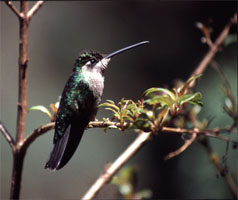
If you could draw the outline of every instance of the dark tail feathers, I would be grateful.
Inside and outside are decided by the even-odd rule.
[[[71,158],[75,152],[79,144],[83,134],[84,130],[84,129],[74,128],[78,126],[69,125],[63,137],[55,144],[54,145],[49,158],[45,166],[46,169],[54,170],[58,170],[65,166]]]

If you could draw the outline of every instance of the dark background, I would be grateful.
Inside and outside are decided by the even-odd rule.
[[[110,63],[106,75],[103,102],[107,99],[118,101],[123,97],[135,100],[139,98],[143,91],[151,87],[163,87],[167,85],[172,86],[174,79],[178,78],[186,80],[204,56],[208,49],[206,45],[201,43],[202,33],[194,26],[197,21],[205,23],[212,21],[209,25],[213,28],[212,39],[214,40],[233,15],[237,8],[237,2],[233,1],[192,2],[150,1],[51,1],[45,3],[33,18],[30,25],[29,46],[29,71],[28,94],[28,106],[43,105],[49,108],[49,104],[56,102],[72,69],[75,59],[83,49],[92,49],[104,53],[109,53],[120,48],[145,40],[150,40],[149,44],[116,56]],[[77,152],[67,166],[59,171],[52,173],[43,169],[45,163],[50,152],[53,135],[53,130],[39,138],[29,148],[25,159],[21,194],[21,198],[57,199],[78,199],[83,195],[103,170],[106,162],[115,160],[133,140],[137,135],[132,132],[120,132],[111,130],[106,133],[101,129],[91,129],[86,131]],[[221,199],[232,197],[229,189],[222,177],[217,178],[215,169],[211,164],[205,150],[196,142],[185,152],[179,156],[164,162],[163,157],[180,146],[182,142],[178,136],[170,134],[162,134],[149,143],[131,159],[130,164],[136,165],[139,175],[139,181],[138,190],[148,188],[152,190],[155,198],[177,198],[202,199],[206,198]],[[1,70],[0,74],[1,104],[1,119],[12,134],[15,134],[18,73],[17,67],[18,59],[18,21],[16,17],[4,2],[0,2],[1,10]],[[211,127],[225,127],[233,122],[222,111],[223,98],[221,91],[221,82],[218,75],[212,70],[208,68],[195,90],[202,91],[204,105],[200,117],[214,118]],[[231,83],[233,91],[237,97],[237,45],[230,45],[217,54],[215,58],[221,66]],[[12,163],[11,151],[1,135],[1,198],[8,198]],[[49,122],[48,116],[36,111],[30,111],[27,117],[27,134],[41,125]],[[117,198],[118,192],[114,186],[106,186],[97,197],[104,198]],[[215,151],[219,153],[220,157],[224,154],[226,144],[222,141],[210,139]],[[237,151],[230,149],[229,154],[229,166],[233,172],[237,169]],[[100,108],[97,117],[100,121],[104,117],[111,117],[110,113]],[[236,32],[236,27],[232,27],[232,33]],[[14,2],[17,8],[20,3]]]

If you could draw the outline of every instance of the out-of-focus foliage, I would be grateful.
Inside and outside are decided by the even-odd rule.
[[[237,41],[237,34],[229,34],[223,42],[223,45],[227,46],[234,43],[237,43],[238,39]]]
[[[121,195],[122,195],[124,199],[150,199],[152,196],[152,191],[148,189],[144,189],[136,192],[136,188],[138,181],[138,173],[135,167],[130,165],[124,167],[119,171],[117,175],[113,176],[111,183],[117,186]]]

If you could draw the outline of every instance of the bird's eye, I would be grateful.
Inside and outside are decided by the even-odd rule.
[[[93,59],[89,61],[91,62],[89,63],[93,64],[97,61],[94,59]]]

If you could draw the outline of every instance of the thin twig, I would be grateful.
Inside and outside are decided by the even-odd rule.
[[[18,18],[22,18],[22,16],[20,12],[18,10],[12,3],[11,1],[5,1],[6,5],[15,13]]]
[[[227,90],[225,94],[227,95],[225,96],[228,96],[232,103],[233,107],[234,110],[238,109],[237,108],[236,101],[233,93],[232,90],[230,83],[227,79],[224,72],[222,70],[218,63],[214,60],[212,60],[211,63],[211,67],[216,70],[219,74],[222,80],[224,85]],[[237,111],[233,111],[235,112]]]
[[[2,122],[0,122],[0,130],[9,144],[13,152],[15,151],[15,143],[13,138],[6,128]]]
[[[181,134],[185,133],[192,134],[194,133],[198,135],[198,134],[207,136],[208,137],[212,137],[228,142],[232,142],[238,144],[238,141],[233,140],[228,137],[224,136],[216,135],[221,131],[218,129],[209,129],[201,130],[196,128],[194,129],[190,129],[174,128],[168,127],[164,127],[163,126],[162,131],[166,132],[181,133]]]
[[[37,1],[35,4],[30,10],[27,14],[27,17],[29,21],[30,21],[33,15],[37,13],[36,12],[40,9],[40,7],[43,5],[44,1]]]
[[[196,139],[197,135],[196,133],[193,133],[190,138],[191,139],[186,140],[184,144],[178,149],[175,151],[170,153],[166,156],[163,158],[166,160],[170,159],[180,154],[186,150],[194,141]]]
[[[205,142],[201,143],[206,149],[209,155],[210,159],[218,171],[220,175],[221,174],[223,170],[222,164],[220,162],[218,155],[214,152],[213,151],[211,146],[207,138],[204,138]],[[228,173],[226,174],[225,175],[225,179],[229,187],[232,192],[233,196],[234,194],[235,199],[237,199],[238,192],[238,188],[233,179],[229,173]]]
[[[200,63],[196,68],[192,74],[190,75],[193,76],[203,73],[207,66],[210,62],[219,49],[220,46],[227,36],[229,32],[232,25],[232,24],[237,23],[237,13],[235,13],[233,17],[230,21],[225,27],[218,37],[209,50]],[[189,86],[193,88],[194,82]]]
[[[26,137],[23,143],[22,148],[26,150],[27,150],[27,149],[32,142],[38,137],[51,130],[54,129],[55,123],[53,122],[51,123],[49,123],[45,125],[41,126],[33,131],[33,132]]]
[[[108,167],[105,171],[97,180],[91,187],[82,199],[86,199],[88,200],[93,198],[96,194],[111,178],[129,159],[142,147],[145,142],[149,140],[152,133],[153,132],[143,132],[138,135],[138,136],[134,141],[118,158],[115,162]]]

